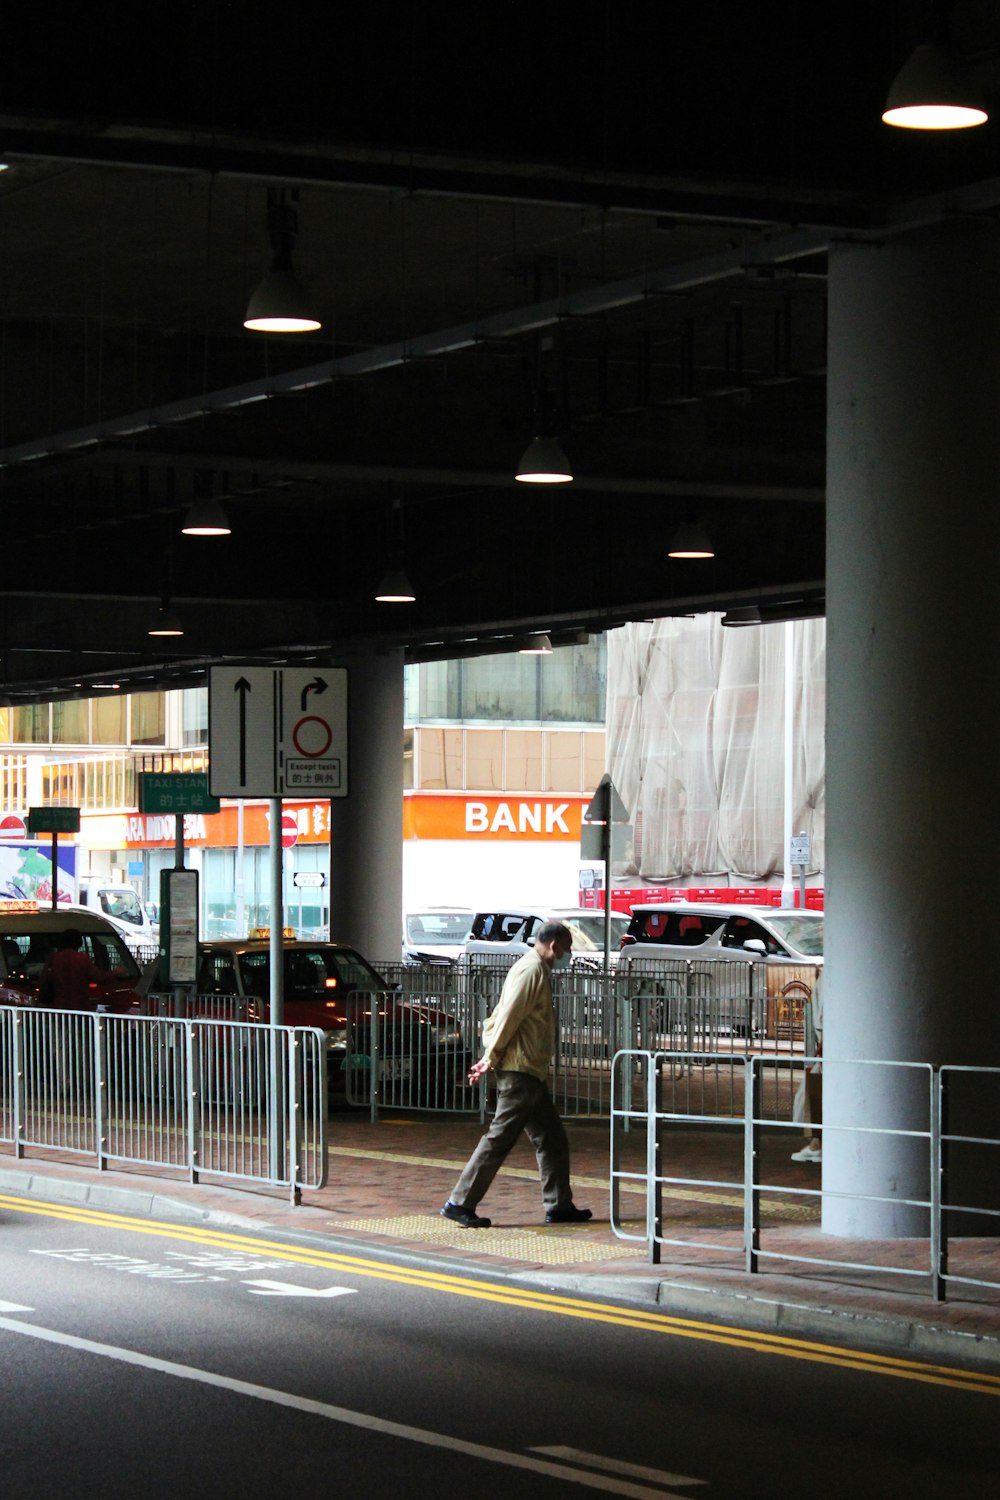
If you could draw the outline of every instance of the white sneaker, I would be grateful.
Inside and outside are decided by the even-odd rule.
[[[792,1153],[791,1160],[799,1162],[820,1162],[822,1159],[821,1149],[807,1145],[799,1151]]]

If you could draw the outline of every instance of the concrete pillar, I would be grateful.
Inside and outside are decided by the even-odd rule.
[[[331,939],[351,944],[372,961],[401,958],[402,888],[403,712],[403,655],[399,650],[379,654],[347,657],[341,664],[348,668],[349,763],[349,796],[331,800],[331,858],[330,901]]]
[[[828,399],[827,648],[827,840],[824,1117],[826,1125],[927,1128],[927,1077],[852,1063],[858,1059],[1000,1065],[1000,1002],[989,922],[1000,837],[1000,801],[996,787],[1000,725],[995,614],[1000,582],[1000,228],[987,222],[958,220],[881,245],[839,245],[830,254]],[[927,1197],[926,1144],[828,1128],[823,1141],[823,1186],[832,1192],[876,1194],[886,1203],[826,1199],[823,1229],[841,1235],[890,1237],[926,1233],[926,1216],[902,1200]],[[968,1151],[954,1155],[966,1192],[1000,1201],[1000,1150],[975,1160]],[[978,1121],[996,1137],[1000,1122],[989,1114]],[[998,1233],[997,1223],[980,1220],[973,1233]],[[963,1129],[977,1123],[961,1104]]]

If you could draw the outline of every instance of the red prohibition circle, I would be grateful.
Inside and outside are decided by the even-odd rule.
[[[318,758],[324,755],[332,743],[332,731],[328,723],[319,716],[307,715],[299,720],[293,728],[292,737],[295,747],[302,756],[310,758]],[[310,749],[304,748],[299,739],[299,734],[303,727],[309,724],[319,724],[325,733],[325,740],[320,749]]]

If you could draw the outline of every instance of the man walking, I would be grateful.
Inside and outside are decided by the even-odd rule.
[[[546,1223],[579,1223],[591,1219],[591,1210],[574,1207],[571,1190],[569,1142],[547,1085],[555,1039],[551,981],[551,969],[568,964],[573,936],[562,922],[546,922],[539,928],[533,948],[510,968],[497,1005],[483,1028],[484,1056],[469,1070],[470,1085],[492,1069],[496,1074],[497,1104],[493,1121],[464,1169],[441,1214],[466,1228],[488,1228],[492,1222],[475,1211],[522,1130],[526,1132],[537,1154]]]

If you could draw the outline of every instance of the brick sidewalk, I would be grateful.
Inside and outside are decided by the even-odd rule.
[[[481,1206],[494,1222],[489,1230],[464,1230],[438,1214],[481,1130],[477,1121],[389,1115],[374,1124],[356,1114],[336,1113],[331,1123],[329,1180],[321,1191],[304,1193],[301,1206],[291,1207],[286,1191],[206,1179],[194,1186],[183,1175],[145,1169],[101,1173],[71,1157],[34,1154],[22,1161],[0,1154],[0,1192],[23,1191],[84,1199],[91,1205],[168,1216],[171,1208],[257,1232],[298,1230],[375,1252],[380,1248],[442,1263],[466,1263],[584,1293],[657,1301],[673,1310],[725,1319],[766,1309],[786,1327],[848,1328],[910,1346],[931,1332],[950,1333],[1000,1359],[1000,1291],[955,1287],[944,1305],[930,1300],[928,1277],[893,1275],[885,1267],[924,1271],[928,1255],[926,1241],[847,1241],[821,1233],[818,1199],[805,1194],[764,1196],[760,1247],[766,1252],[852,1261],[854,1270],[762,1258],[763,1274],[747,1275],[742,1255],[742,1144],[709,1131],[685,1130],[671,1133],[663,1171],[676,1180],[664,1188],[664,1232],[684,1245],[663,1245],[661,1263],[654,1266],[642,1235],[643,1198],[637,1186],[622,1188],[622,1226],[635,1239],[623,1239],[610,1228],[608,1122],[568,1122],[576,1203],[594,1209],[594,1221],[580,1226],[545,1226],[534,1155],[526,1139],[518,1143]],[[790,1187],[818,1188],[819,1171],[790,1161],[787,1140],[764,1141],[764,1180]],[[952,1251],[951,1271],[1000,1281],[1000,1241],[958,1241]],[[621,1170],[643,1168],[645,1137],[637,1133],[623,1141]]]

